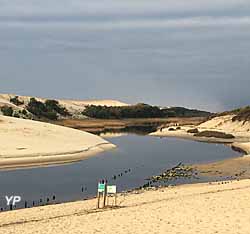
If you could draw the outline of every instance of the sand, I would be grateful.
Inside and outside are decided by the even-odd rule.
[[[0,138],[1,142],[0,147],[0,168],[8,168],[49,164],[54,164],[77,161],[101,152],[108,149],[114,148],[115,146],[107,141],[99,137],[82,131],[45,123],[30,120],[26,120],[9,117],[0,116]]]
[[[56,100],[72,114],[78,114],[82,112],[88,104],[89,105],[112,106],[126,106],[129,104],[116,100],[108,100],[110,99],[104,100],[73,100],[59,99],[55,99]],[[14,108],[12,109],[18,110],[22,110],[28,103],[31,97],[32,96],[18,96],[19,100],[24,102],[24,105],[18,106],[15,105],[10,102],[10,98],[12,98],[16,96],[17,95],[11,94],[0,94],[0,107],[3,106],[10,106]],[[43,102],[47,99],[43,98],[35,97],[38,101],[41,101]],[[52,99],[54,98],[46,98],[48,99]]]
[[[235,115],[227,115],[225,116],[217,117],[203,123],[199,125],[193,125],[181,126],[181,130],[169,131],[169,127],[168,127],[150,134],[151,136],[164,137],[174,137],[206,142],[223,143],[228,144],[244,151],[248,156],[250,153],[250,122],[241,122],[237,121],[233,122],[232,119]],[[200,131],[219,131],[230,134],[234,135],[236,137],[233,139],[226,139],[202,137],[195,137],[194,134],[188,133],[187,131],[196,127]]]
[[[192,165],[192,167],[196,169],[199,173],[198,177],[199,176],[212,177],[215,181],[215,177],[221,180],[222,178],[225,179],[249,179],[250,177],[250,157],[248,156],[244,156],[242,157],[236,157],[223,160],[209,163],[197,164]]]
[[[106,132],[108,133],[101,133],[100,136],[101,137],[106,139],[113,138],[121,137],[126,136],[129,134],[127,133],[121,133],[123,132],[119,133],[110,133]]]
[[[167,233],[176,234],[192,234],[196,233],[209,234],[213,233],[228,234],[248,234],[250,227],[250,205],[249,201],[250,187],[250,180],[246,180],[186,185],[168,188],[162,188],[155,191],[144,191],[128,194],[119,194],[118,199],[118,207],[101,210],[96,210],[96,200],[81,201],[20,210],[0,213],[0,233],[30,234],[37,233],[51,234],[58,233],[77,234],[81,233],[126,234],[139,234],[144,233],[163,234]],[[0,165],[3,160],[36,159],[55,158],[58,163],[58,158],[69,157],[92,151],[92,148],[96,152],[112,145],[98,137],[84,132],[38,122],[4,117],[0,117],[0,138],[2,142],[1,147]],[[236,138],[227,142],[250,152],[250,136],[247,130],[249,126],[244,126],[240,123],[230,124],[230,120],[221,123],[221,118],[198,126],[199,130],[218,130],[234,134]],[[192,134],[188,134],[187,130],[195,126],[184,126],[181,130],[170,132],[167,128],[150,135],[159,136],[170,136],[196,139]],[[249,156],[244,156],[245,160],[237,163],[249,163]],[[229,168],[237,164],[228,161]],[[209,141],[225,141],[216,138]],[[208,141],[207,137],[196,140]],[[218,164],[212,166],[220,168]]]
[[[250,180],[240,180],[242,181],[224,182],[207,184],[184,185],[171,188],[166,188],[155,191],[148,191],[138,194],[122,195],[118,196],[119,207],[115,209],[109,209],[97,211],[95,208],[96,204],[96,200],[81,201],[63,204],[46,206],[1,213],[0,216],[0,233],[31,234],[35,233],[40,234],[52,234],[57,233],[78,234],[82,233],[91,234],[97,233],[110,234],[140,234],[144,233],[155,234],[192,234],[196,233],[209,234],[215,233],[226,234],[248,234],[250,227],[250,205],[249,201],[250,187]]]
[[[176,126],[170,126],[156,132],[150,134],[151,136],[162,137],[174,137],[203,142],[214,143],[221,143],[229,146],[241,151],[243,155],[240,157],[234,157],[224,160],[207,163],[189,165],[196,169],[200,176],[211,177],[220,179],[243,179],[250,178],[250,135],[249,131],[250,127],[250,122],[241,122],[237,121],[233,122],[232,119],[234,115],[227,115],[225,116],[217,117],[203,123],[199,125],[191,125],[179,126],[182,128],[178,131]],[[232,134],[236,137],[233,139],[226,139],[202,137],[195,137],[194,134],[189,133],[186,131],[196,128],[200,131],[218,131],[226,133]],[[170,127],[176,129],[175,131],[169,131]]]

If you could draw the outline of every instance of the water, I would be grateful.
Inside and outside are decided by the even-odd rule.
[[[159,174],[166,169],[170,168],[181,162],[188,164],[214,161],[240,155],[239,153],[232,151],[228,146],[195,142],[186,140],[171,138],[159,138],[147,136],[142,136],[134,134],[129,134],[108,140],[117,145],[117,149],[100,154],[96,156],[80,162],[58,166],[52,166],[40,168],[26,169],[0,172],[0,207],[6,208],[5,196],[18,195],[22,197],[22,201],[16,208],[23,207],[26,200],[30,207],[35,200],[35,204],[43,204],[48,197],[50,201],[55,194],[57,202],[62,202],[83,199],[96,195],[97,184],[100,179],[105,178],[111,183],[117,184],[119,192],[125,190],[141,186],[145,183],[145,179],[153,175]],[[193,182],[184,180],[180,183],[188,183]],[[112,179],[115,174],[116,180]],[[123,176],[118,176],[121,172]]]

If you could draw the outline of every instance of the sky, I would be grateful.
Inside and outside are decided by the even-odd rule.
[[[91,99],[117,99],[131,104],[142,102],[154,105],[169,106],[183,106],[213,111],[223,111],[241,106],[250,105],[250,95],[249,91],[250,81],[250,0],[244,0],[137,0],[39,0],[0,0],[0,92],[52,98]]]

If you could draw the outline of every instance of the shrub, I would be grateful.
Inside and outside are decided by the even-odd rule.
[[[39,118],[46,118],[52,120],[56,120],[58,119],[58,115],[66,116],[70,114],[69,113],[65,107],[60,106],[59,102],[55,100],[46,100],[45,103],[38,101],[34,98],[31,98],[29,104],[28,102],[27,110],[34,115]]]
[[[2,109],[1,110],[3,114],[3,115],[8,116],[13,116],[13,112],[14,112],[12,107],[4,106],[0,108]]]
[[[46,117],[48,119],[53,120],[57,120],[58,118],[58,116],[56,112],[50,111],[52,112],[48,112],[44,113],[44,117]]]
[[[13,116],[13,117],[18,118],[20,118],[20,115],[18,113],[14,113]]]
[[[16,97],[10,98],[10,102],[17,106],[23,105],[25,103],[22,101],[20,101],[18,96],[14,96]]]
[[[55,112],[63,116],[68,116],[69,114],[69,113],[66,108],[65,108],[60,105],[58,101],[54,100],[46,100],[45,103],[46,108],[51,112]]]
[[[250,121],[250,107],[248,106],[246,107],[241,109],[237,112],[236,116],[234,116],[232,120],[233,122],[238,121]]]
[[[177,130],[173,128],[169,128],[168,131],[175,131]]]
[[[21,112],[22,114],[26,116],[28,113],[24,108]]]
[[[52,115],[52,111],[49,111],[45,104],[42,102],[38,101],[34,98],[31,98],[29,104],[28,102],[27,110],[31,113],[39,118],[47,118],[53,120],[57,119],[57,113],[53,113]]]
[[[195,110],[191,110],[184,108],[181,107],[161,109],[159,107],[155,106],[148,105],[146,104],[140,103],[136,105],[117,107],[99,106],[91,105],[86,107],[82,114],[92,118],[107,119],[111,119],[134,118],[151,118],[174,117],[186,117],[207,116],[211,114],[208,112],[201,111]]]
[[[147,118],[164,117],[164,115],[160,108],[152,106],[145,104],[139,104],[131,106],[115,107],[99,106],[91,105],[86,107],[82,114],[92,118],[109,119],[133,118]]]
[[[195,134],[199,133],[199,131],[196,127],[195,129],[190,129],[186,132],[189,133]]]
[[[164,112],[165,117],[207,117],[211,115],[212,113],[206,111],[202,111],[194,109],[189,109],[182,107],[169,107],[171,108],[166,108],[162,109],[163,114]]]
[[[38,117],[44,117],[44,115],[47,111],[47,109],[43,102],[38,101],[34,98],[31,98],[29,104],[28,102],[27,110]]]
[[[227,134],[222,132],[214,131],[202,131],[204,132],[197,133],[193,136],[200,137],[211,137],[220,138],[227,139],[231,139],[236,138],[231,134]]]

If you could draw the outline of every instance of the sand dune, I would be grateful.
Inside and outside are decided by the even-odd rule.
[[[222,116],[214,118],[201,124],[197,126],[192,125],[188,126],[182,126],[180,130],[173,131],[169,131],[169,127],[163,129],[156,132],[150,134],[151,136],[166,137],[178,137],[195,140],[209,142],[227,143],[232,145],[243,150],[248,154],[250,154],[250,122],[237,121],[233,122],[232,119],[235,115],[225,115],[227,116]],[[205,137],[194,137],[194,134],[188,133],[186,132],[191,129],[196,127],[200,131],[218,131],[231,134],[236,137],[233,139],[207,138]]]
[[[225,132],[234,134],[236,136],[242,136],[242,135],[246,136],[250,136],[250,122],[238,121],[232,121],[232,118],[235,116],[233,115],[228,115],[224,116],[216,117],[199,125],[199,128],[204,129],[213,129],[220,130]]]
[[[59,103],[60,104],[67,109],[70,113],[74,114],[76,112],[82,112],[87,105],[92,105],[111,106],[126,106],[129,104],[115,100],[72,100],[56,99]],[[24,101],[24,105],[18,106],[16,106],[10,102],[10,98],[12,98],[16,96],[17,95],[11,94],[0,94],[0,106],[6,105],[14,107],[16,109],[21,109],[26,105],[27,105],[31,97],[32,96],[18,96],[20,101]],[[38,100],[43,102],[47,99],[44,98],[34,97]]]
[[[0,119],[0,137],[1,141],[0,148],[0,168],[5,168],[27,166],[57,163],[77,161],[107,149],[113,148],[115,146],[97,136],[81,131],[55,125],[33,121],[1,116]]]
[[[58,233],[77,234],[81,233],[92,234],[96,233],[111,234],[140,234],[144,233],[155,234],[177,234],[181,233],[188,234],[200,233],[205,234],[217,233],[224,234],[245,234],[249,233],[250,213],[249,199],[250,189],[250,180],[244,180],[240,181],[225,182],[206,184],[186,185],[170,188],[166,188],[155,191],[148,191],[138,194],[122,195],[118,196],[118,202],[120,206],[118,209],[95,210],[96,204],[96,200],[82,201],[50,206],[33,208],[9,212],[0,213],[0,233],[31,234],[35,233],[42,234],[51,234]]]

